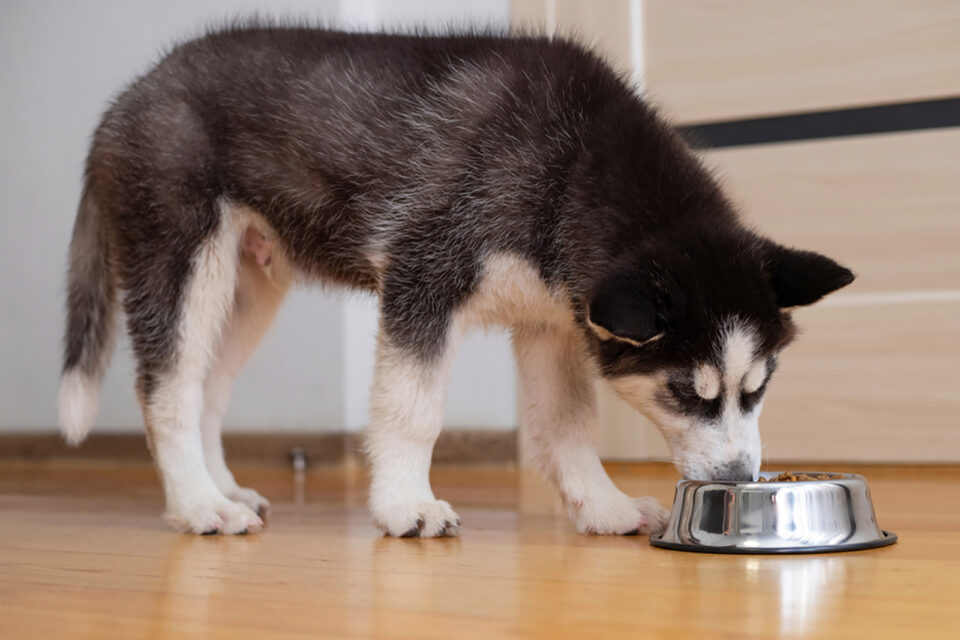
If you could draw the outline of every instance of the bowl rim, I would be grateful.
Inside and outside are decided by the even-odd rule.
[[[686,478],[682,478],[678,481],[677,486],[700,486],[717,485],[737,487],[773,487],[798,486],[853,481],[860,481],[866,484],[866,479],[862,474],[829,471],[793,470],[783,471],[764,471],[760,474],[777,475],[784,472],[810,474],[828,474],[836,477],[825,480],[776,481],[761,482],[757,481],[717,480],[694,480]]]

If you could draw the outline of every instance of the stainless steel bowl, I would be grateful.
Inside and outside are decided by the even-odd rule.
[[[764,554],[831,552],[873,548],[893,544],[897,536],[878,527],[867,483],[864,477],[856,474],[831,474],[834,478],[817,481],[771,482],[697,481],[682,479],[677,485],[672,512],[665,531],[649,538],[654,546],[678,550],[720,553]],[[760,474],[767,478],[778,477],[778,471]],[[796,472],[814,474],[826,472]]]

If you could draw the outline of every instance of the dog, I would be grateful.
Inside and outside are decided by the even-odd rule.
[[[645,534],[663,527],[667,513],[651,498],[628,498],[606,475],[593,442],[597,421],[593,382],[600,375],[663,431],[679,471],[691,479],[756,479],[761,455],[758,415],[779,354],[795,334],[790,312],[852,282],[853,273],[823,255],[782,246],[747,228],[719,185],[676,132],[599,57],[576,42],[560,38],[489,34],[355,34],[303,27],[245,24],[218,30],[176,47],[114,100],[94,133],[70,249],[64,358],[59,401],[61,429],[69,443],[78,444],[90,430],[121,302],[137,363],[137,393],[151,450],[165,491],[167,521],[184,532],[238,534],[260,530],[269,505],[255,490],[239,487],[224,460],[219,431],[231,384],[293,284],[317,282],[374,292],[379,296],[379,333],[366,449],[371,475],[369,505],[375,524],[388,536],[455,536],[462,521],[448,503],[435,497],[428,480],[432,448],[441,428],[445,385],[458,341],[472,328],[493,325],[510,329],[524,398],[522,432],[533,463],[556,484],[577,530],[589,534]]]

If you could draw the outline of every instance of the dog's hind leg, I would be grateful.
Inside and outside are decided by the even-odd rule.
[[[206,466],[216,485],[226,497],[245,504],[264,518],[269,508],[269,502],[253,489],[240,487],[226,464],[221,438],[222,418],[229,400],[233,381],[272,321],[289,288],[290,281],[289,270],[282,259],[271,259],[268,268],[261,268],[265,261],[246,252],[241,258],[235,301],[220,342],[216,359],[207,376],[204,385],[204,408],[200,422]]]
[[[589,369],[584,346],[574,330],[519,328],[514,331],[513,339],[523,395],[522,433],[526,452],[535,466],[553,481],[561,493],[572,521],[581,533],[604,534],[623,534],[646,533],[662,529],[668,513],[652,498],[630,498],[615,486],[603,468],[594,442],[598,425],[593,376]]]
[[[141,250],[143,255],[129,267],[127,305],[131,334],[139,361],[139,396],[144,411],[147,433],[166,496],[166,519],[180,530],[201,534],[217,532],[235,534],[258,530],[263,522],[247,505],[230,500],[219,490],[205,463],[200,425],[204,402],[204,382],[235,300],[241,240],[247,221],[224,206],[215,212],[212,202],[203,209],[184,211],[183,218],[214,221],[212,226],[188,228],[177,231],[180,244],[168,242],[159,250],[146,243]]]

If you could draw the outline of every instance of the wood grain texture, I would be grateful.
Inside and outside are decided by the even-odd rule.
[[[575,534],[562,516],[523,506],[523,475],[509,469],[453,468],[433,474],[437,494],[454,502],[464,519],[463,536],[455,539],[407,540],[380,538],[362,507],[366,492],[362,478],[348,470],[318,470],[300,478],[274,470],[243,468],[238,475],[274,501],[273,517],[265,534],[243,537],[186,537],[169,532],[159,519],[160,494],[151,469],[143,465],[106,467],[76,464],[63,467],[12,464],[0,468],[0,637],[40,639],[293,638],[680,638],[949,638],[960,624],[960,547],[954,543],[960,522],[960,470],[954,468],[866,468],[881,525],[900,534],[900,543],[886,549],[833,555],[774,557],[696,555],[651,548],[644,537],[586,537]],[[656,465],[616,465],[610,469],[618,484],[629,493],[671,499],[676,478],[671,469]]]
[[[784,353],[764,405],[761,427],[766,455],[774,459],[877,461],[960,461],[960,302],[846,306],[824,305],[794,312],[803,334]]]
[[[705,153],[705,161],[720,174],[728,193],[742,211],[746,221],[780,242],[823,252],[855,270],[859,279],[842,294],[898,290],[960,288],[960,190],[956,184],[960,171],[960,128],[725,149]]]
[[[689,123],[907,101],[960,94],[960,4],[951,0],[880,1],[872,2],[821,0],[791,3],[762,0],[682,2],[671,0],[645,0],[644,37],[647,64],[646,78],[651,97],[677,122]]]

